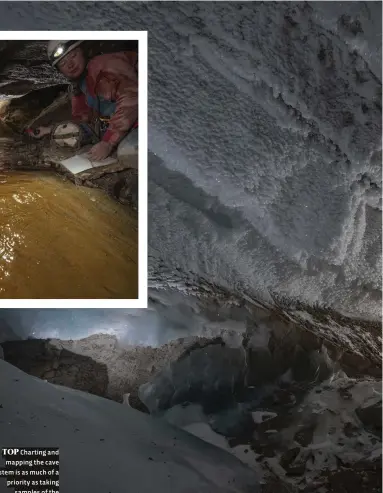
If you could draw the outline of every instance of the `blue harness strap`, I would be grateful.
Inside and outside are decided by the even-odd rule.
[[[100,117],[109,118],[115,113],[116,109],[116,102],[106,99],[101,96],[92,97],[88,92],[86,86],[86,76],[80,81],[80,87],[81,91],[85,94],[86,98],[87,105],[98,113]]]

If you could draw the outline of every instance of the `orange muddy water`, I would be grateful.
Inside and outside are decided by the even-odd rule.
[[[55,174],[31,173],[0,174],[0,298],[7,299],[14,298],[95,298],[100,299],[113,298],[134,299],[138,297],[138,221],[121,205],[112,201],[103,191],[76,186]]]

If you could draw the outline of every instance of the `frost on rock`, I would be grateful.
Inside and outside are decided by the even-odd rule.
[[[0,359],[0,447],[60,447],[60,482],[64,489],[76,493],[85,491],[123,493],[129,490],[139,493],[152,493],[154,484],[158,493],[173,491],[184,493],[204,492],[209,493],[258,493],[258,481],[255,474],[227,453],[169,425],[128,407],[99,397],[48,383],[29,376]],[[5,481],[0,477],[0,491],[6,493]]]
[[[134,3],[92,4],[92,16],[88,15],[88,4],[20,4],[7,2],[1,6],[3,29],[129,29],[149,31],[149,238],[150,246],[169,267],[199,274],[215,284],[267,299],[270,292],[311,304],[323,304],[344,313],[376,320],[380,318],[381,296],[381,81],[381,4],[377,2],[284,3],[278,2]]]

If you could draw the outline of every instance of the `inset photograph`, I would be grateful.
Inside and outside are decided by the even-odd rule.
[[[18,300],[28,300],[28,307],[146,307],[147,257],[147,32],[74,32],[35,32],[36,39],[23,39],[27,32],[3,32],[0,47],[2,62],[0,73],[0,307],[21,306]],[[55,38],[70,37],[75,40],[51,40]]]

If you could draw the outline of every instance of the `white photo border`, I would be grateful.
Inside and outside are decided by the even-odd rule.
[[[147,187],[148,175],[147,153],[148,145],[148,52],[147,31],[0,31],[0,40],[11,41],[41,41],[55,39],[80,39],[85,41],[92,40],[138,40],[138,48],[139,60],[138,65],[139,87],[139,161],[138,238],[138,299],[0,299],[0,308],[36,308],[40,309],[49,308],[66,308],[71,309],[84,308],[91,309],[95,308],[116,309],[147,308],[148,280],[148,195]]]

